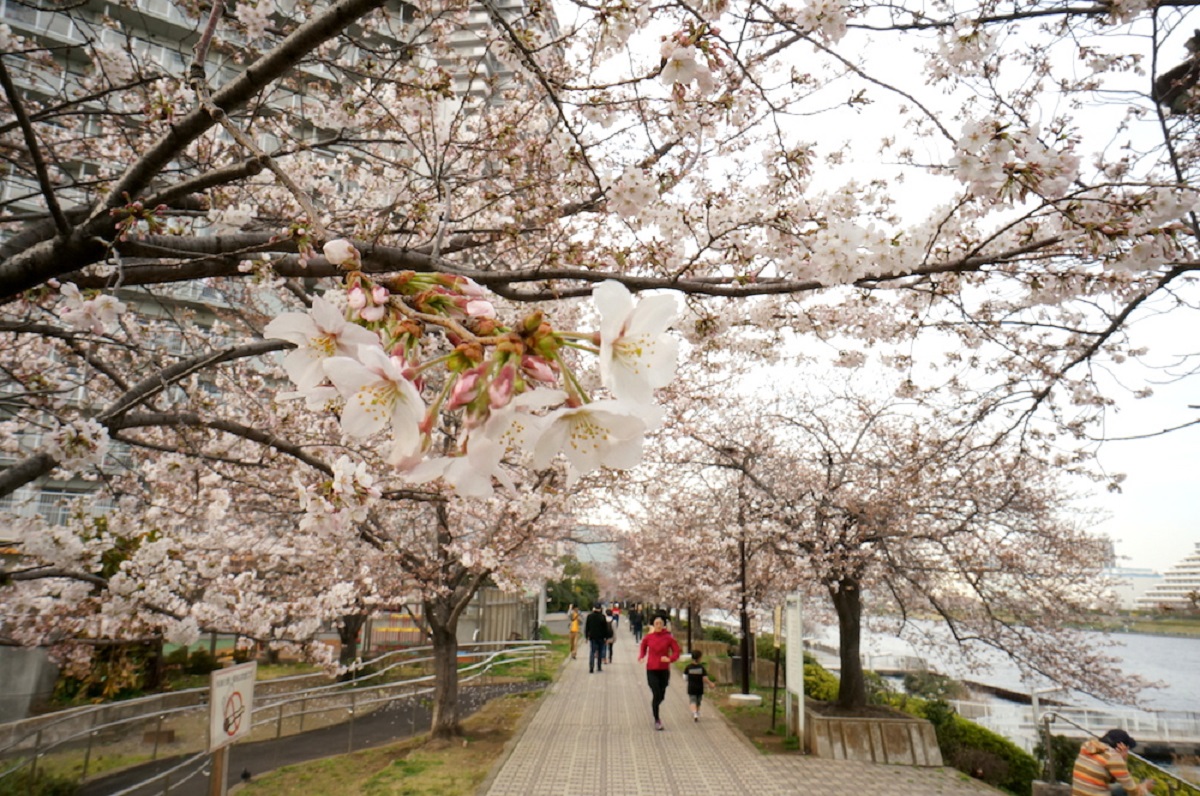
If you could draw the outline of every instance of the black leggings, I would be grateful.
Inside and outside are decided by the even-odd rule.
[[[654,718],[656,721],[660,720],[660,705],[664,700],[667,687],[669,683],[670,673],[670,669],[654,670],[647,669],[647,681],[652,693],[652,709]]]

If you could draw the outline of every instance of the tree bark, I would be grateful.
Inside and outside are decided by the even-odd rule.
[[[161,690],[163,683],[164,658],[162,637],[160,636],[153,641],[147,643],[149,651],[146,663],[146,680],[144,688],[148,692],[157,692]]]
[[[432,637],[434,665],[434,694],[431,727],[431,738],[443,739],[459,736],[462,732],[457,710],[458,692],[457,662],[458,644],[456,630],[457,621],[446,622],[439,616],[435,616],[436,610],[430,612],[428,603],[426,609]]]
[[[856,578],[843,578],[828,587],[838,617],[839,627],[839,653],[841,668],[837,705],[846,709],[857,709],[866,706],[865,680],[861,659],[861,592]]]
[[[747,557],[744,533],[738,545],[739,552],[740,622],[741,694],[750,694],[751,639],[747,577]]]
[[[352,665],[359,655],[359,635],[367,619],[367,614],[342,615],[338,632],[341,645],[339,656],[339,663],[343,666]],[[341,678],[345,680],[352,679],[356,676],[354,672],[348,672]]]

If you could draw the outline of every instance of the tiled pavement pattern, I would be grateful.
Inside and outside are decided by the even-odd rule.
[[[740,794],[763,796],[818,793],[839,796],[927,796],[931,794],[962,796],[1001,793],[950,770],[827,761],[799,755],[764,756],[728,725],[715,706],[705,704],[699,724],[691,720],[683,676],[675,670],[661,712],[666,729],[660,733],[653,728],[649,691],[632,636],[623,624],[617,632],[613,664],[605,666],[602,673],[589,674],[584,648],[578,660],[568,661],[559,679],[548,689],[506,758],[479,791],[480,796],[725,796]]]

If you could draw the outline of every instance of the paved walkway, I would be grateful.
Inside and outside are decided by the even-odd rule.
[[[505,760],[478,792],[483,796],[725,796],[740,794],[763,796],[815,793],[845,796],[927,796],[931,794],[974,796],[1001,793],[952,770],[827,761],[796,754],[764,756],[728,724],[715,706],[705,704],[699,723],[692,723],[683,676],[675,670],[661,711],[666,730],[654,731],[644,670],[637,662],[634,640],[623,623],[617,633],[613,663],[597,674],[588,674],[585,650],[581,648],[578,660],[568,661],[560,678],[550,686]]]

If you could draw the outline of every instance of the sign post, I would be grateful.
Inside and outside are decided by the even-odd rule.
[[[773,676],[771,728],[773,732],[776,725],[777,699],[779,688],[780,662],[780,653],[783,631],[783,606],[774,606],[773,626],[774,670]]]
[[[246,663],[212,672],[210,695],[209,751],[213,754],[209,790],[210,796],[225,796],[227,790],[228,746],[251,732],[254,686],[256,678],[257,662]]]
[[[804,655],[802,629],[802,612],[801,597],[798,592],[786,598],[785,615],[787,644],[786,667],[786,685],[788,696],[785,705],[788,711],[792,710],[794,696],[798,705],[796,709],[798,713],[796,719],[797,735],[800,741],[801,750],[804,751],[805,718],[804,675]],[[790,716],[785,710],[785,720],[790,731],[791,725]]]

